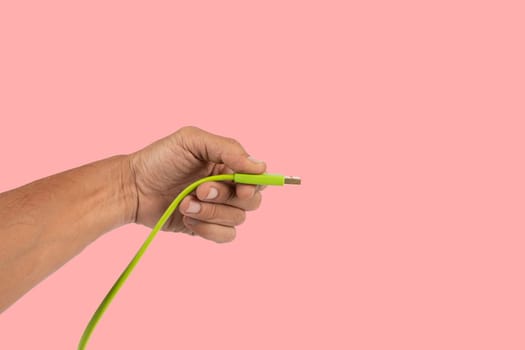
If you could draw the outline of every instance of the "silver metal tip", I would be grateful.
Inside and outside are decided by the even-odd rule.
[[[301,183],[301,178],[296,176],[286,176],[284,180],[284,183],[287,184],[300,185]]]

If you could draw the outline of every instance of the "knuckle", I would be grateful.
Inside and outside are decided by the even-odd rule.
[[[231,137],[226,137],[226,142],[227,142],[234,145],[240,145],[240,143],[235,139]]]
[[[233,149],[238,149],[243,151],[244,153],[244,149],[243,147],[239,141],[235,139],[230,137],[226,137],[226,143],[228,143],[231,147]]]
[[[185,126],[181,128],[175,133],[176,137],[175,140],[182,141],[193,138],[194,137],[202,130],[194,126]]]
[[[262,196],[260,192],[257,192],[251,200],[248,206],[248,209],[246,209],[251,211],[259,208],[262,202]]]
[[[235,219],[235,223],[238,225],[239,225],[245,222],[246,218],[246,214],[245,211],[241,210],[240,209],[236,215]]]
[[[189,133],[193,133],[197,131],[199,129],[194,126],[185,126],[181,128],[180,127],[179,132],[180,132],[184,134]]]
[[[217,217],[218,211],[217,205],[210,204],[212,205],[204,205],[202,206],[201,215],[203,217],[206,219],[213,219]]]

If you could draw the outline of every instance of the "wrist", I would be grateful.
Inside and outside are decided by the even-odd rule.
[[[122,195],[124,214],[124,224],[136,223],[138,207],[138,195],[135,172],[132,165],[131,155],[123,155],[119,156],[121,165],[120,166],[120,191]]]

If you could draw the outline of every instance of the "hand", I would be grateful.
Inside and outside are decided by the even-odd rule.
[[[219,174],[237,172],[258,174],[265,172],[266,163],[251,159],[241,145],[236,140],[215,135],[194,127],[184,127],[173,134],[152,144],[130,156],[130,164],[134,177],[137,195],[135,222],[151,227],[154,225],[171,202],[183,189],[193,182],[203,177]],[[179,212],[175,212],[163,228],[167,231],[193,233],[216,242],[228,242],[234,239],[236,234],[235,227],[245,221],[246,211],[257,209],[261,202],[261,194],[256,186],[235,184],[222,182],[211,182],[200,185],[193,194],[185,198],[180,205]]]

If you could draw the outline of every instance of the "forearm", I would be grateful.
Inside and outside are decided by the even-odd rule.
[[[136,196],[133,179],[126,156],[116,156],[42,179],[14,190],[0,194],[0,312],[6,308],[36,284],[58,268],[105,232],[133,221],[136,208]]]

